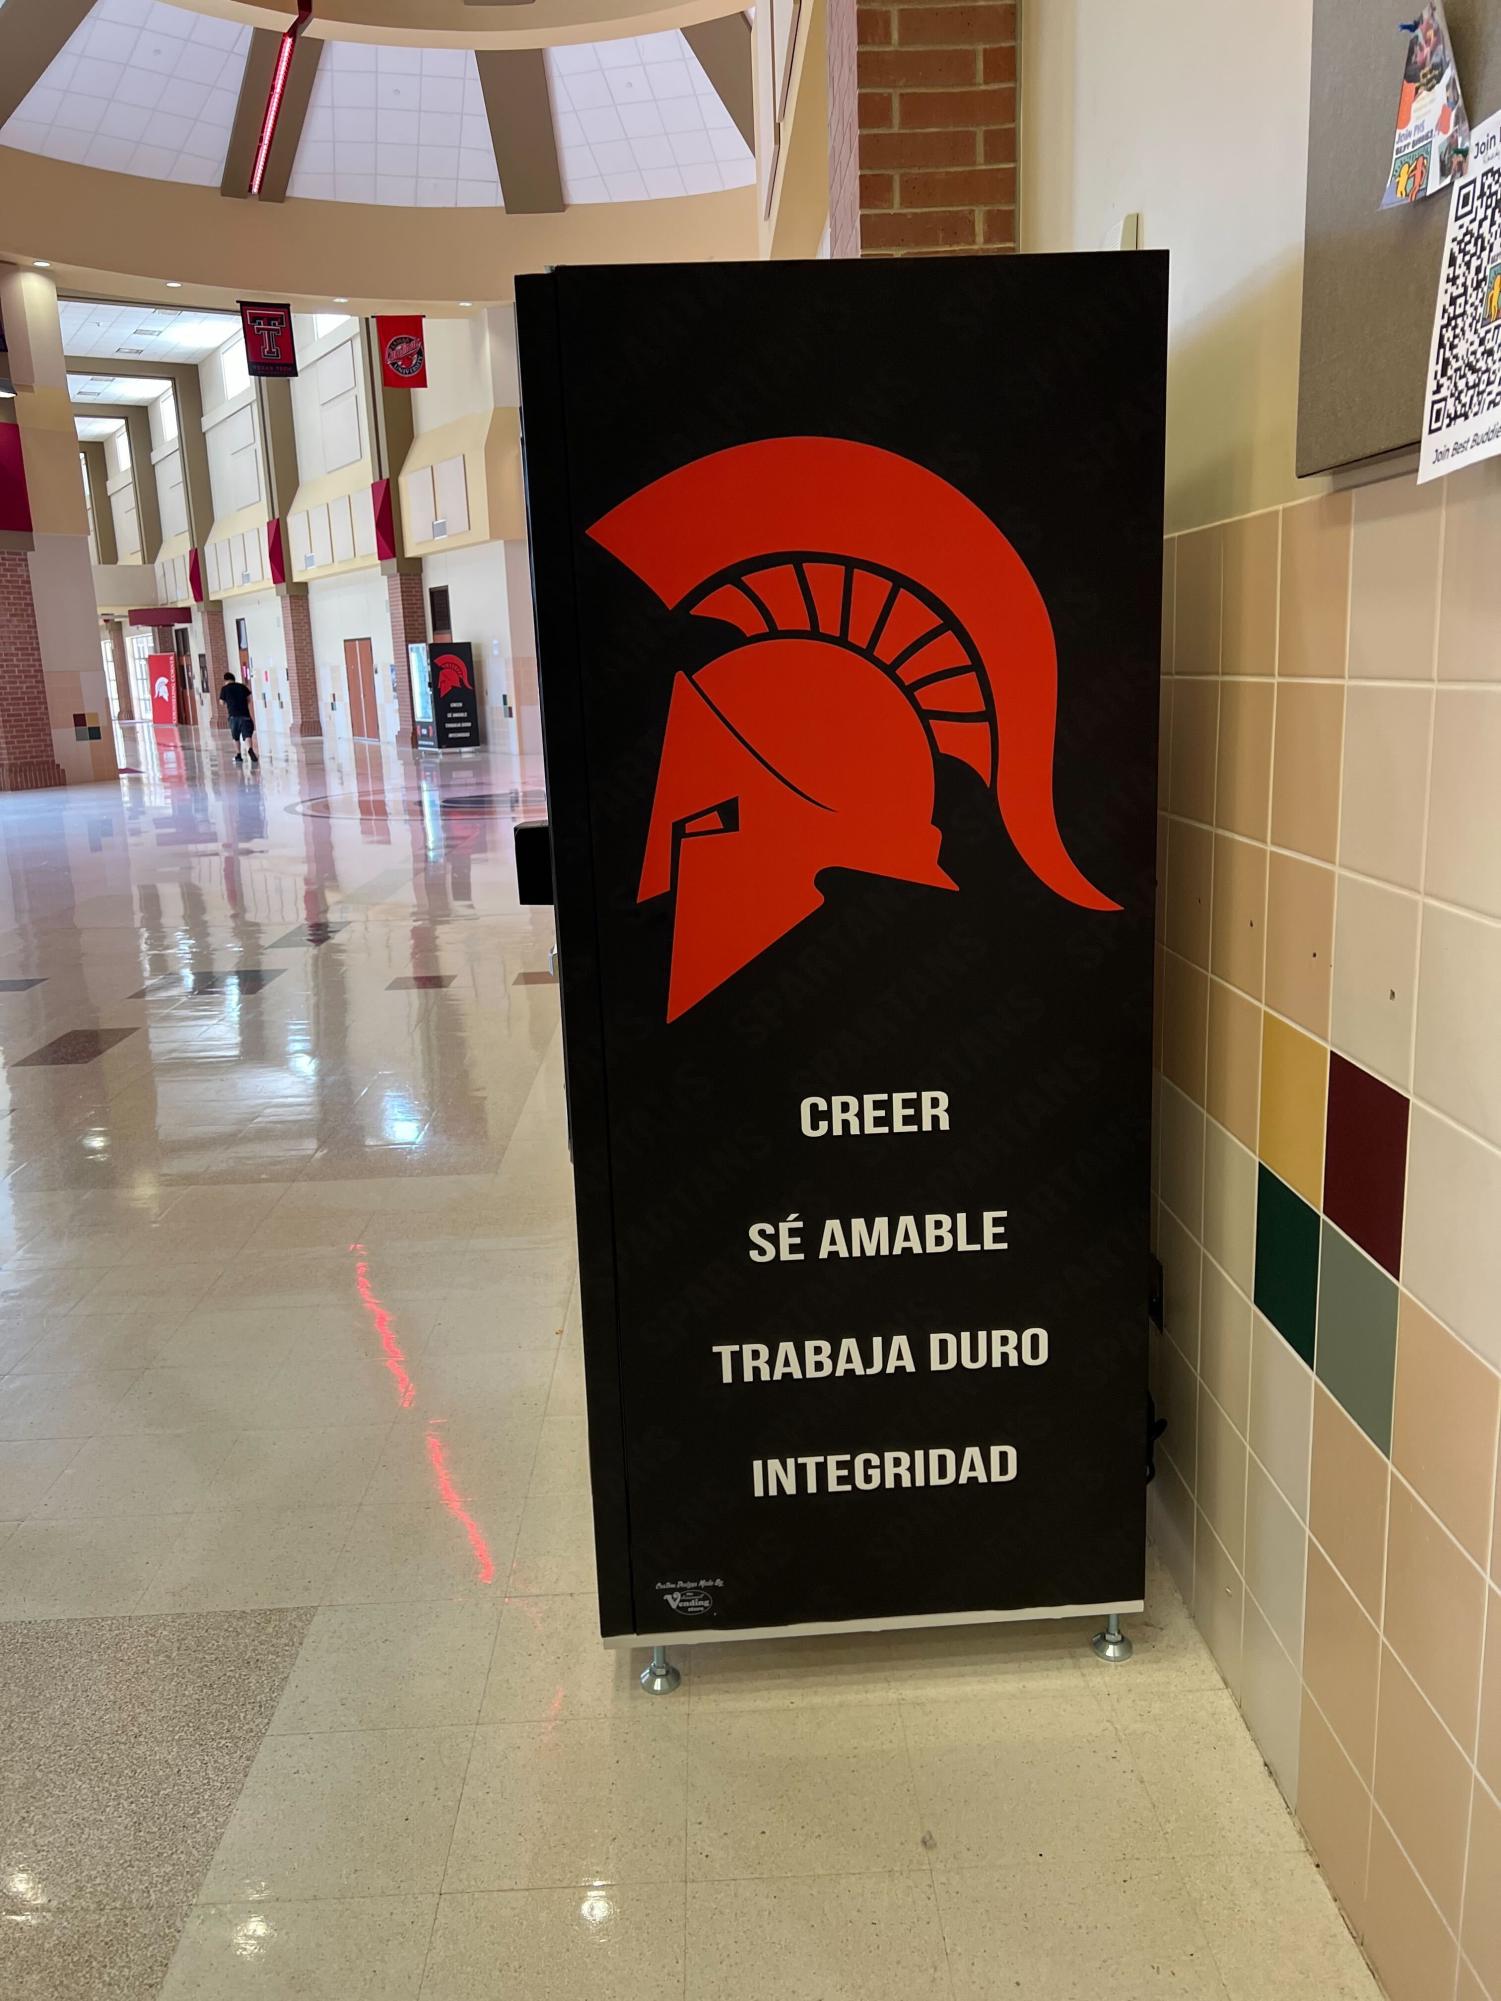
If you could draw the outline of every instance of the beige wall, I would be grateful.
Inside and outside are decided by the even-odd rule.
[[[1312,0],[1030,0],[1023,10],[1021,239],[1025,250],[1096,250],[1116,247],[1125,215],[1142,214],[1145,247],[1168,248],[1172,256],[1167,503],[1170,530],[1223,519],[1287,501],[1298,491],[1293,474]]]
[[[1501,2001],[1501,1541],[1496,1519],[1498,1414],[1501,1409],[1501,1055],[1494,1029],[1501,978],[1501,679],[1496,656],[1501,468],[1491,464],[1424,490],[1401,478],[1192,532],[1169,542],[1160,857],[1157,1245],[1166,1274],[1166,1334],[1152,1336],[1154,1391],[1168,1424],[1151,1501],[1152,1531],[1392,2001]]]

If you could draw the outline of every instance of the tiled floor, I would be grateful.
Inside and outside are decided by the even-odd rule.
[[[119,804],[86,793],[0,797],[0,1847],[0,1992],[9,2001],[481,2001],[481,1997],[830,2001],[1211,1997],[1218,2001],[1371,2001],[1377,1993],[1193,1626],[1159,1570],[1129,1667],[1096,1663],[1078,1626],[693,1649],[679,1694],[654,1701],[597,1641],[558,1026],[548,914],[517,909],[504,812],[440,802],[509,788],[500,760],[473,754],[421,772],[389,752],[283,754],[250,775],[185,740],[134,730]],[[53,1042],[124,1035],[86,1061],[27,1062]]]

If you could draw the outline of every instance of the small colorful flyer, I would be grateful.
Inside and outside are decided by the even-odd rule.
[[[1465,173],[1469,157],[1470,133],[1442,0],[1428,0],[1416,21],[1402,24],[1409,38],[1398,110],[1392,167],[1381,206],[1394,207],[1410,204],[1445,187]]]

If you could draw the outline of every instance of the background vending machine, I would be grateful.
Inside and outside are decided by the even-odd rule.
[[[419,747],[433,747],[437,743],[428,645],[418,643],[408,647],[410,681],[416,742]]]
[[[482,742],[473,647],[468,643],[444,639],[429,645],[411,645],[408,650],[418,745],[443,749],[473,747]]]

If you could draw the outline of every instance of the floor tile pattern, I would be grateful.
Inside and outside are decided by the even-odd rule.
[[[685,1648],[681,1690],[653,1700],[636,1684],[642,1656],[601,1647],[595,1620],[580,1334],[550,913],[516,907],[501,761],[296,752],[248,774],[163,733],[137,732],[111,842],[90,845],[72,794],[0,799],[0,962],[46,971],[46,1006],[22,998],[0,1053],[0,1741],[0,1991],[8,2001],[491,2001],[496,1997],[671,2001],[991,2001],[995,1995],[1374,2001],[1377,1992],[1168,1573],[1155,1560],[1129,1666],[1100,1664],[1079,1623]],[[134,1024],[129,1040],[78,1070],[22,1067],[49,1038],[105,1020]],[[287,958],[262,992],[193,974],[263,968],[273,950]],[[359,793],[385,814],[284,811]]]

